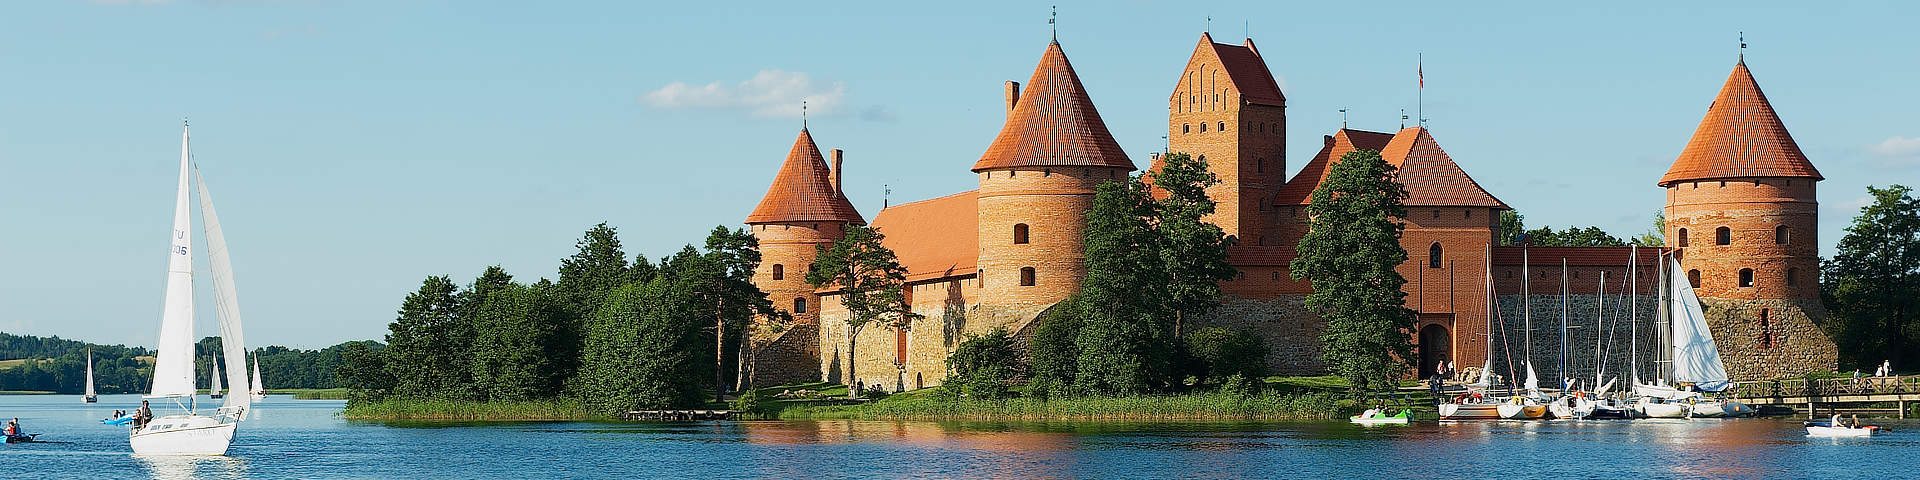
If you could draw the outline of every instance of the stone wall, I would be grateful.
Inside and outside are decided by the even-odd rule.
[[[1319,337],[1324,327],[1323,319],[1307,310],[1303,303],[1305,295],[1279,295],[1272,299],[1253,299],[1241,297],[1230,297],[1223,299],[1222,305],[1206,318],[1194,325],[1192,329],[1216,326],[1252,331],[1265,340],[1270,350],[1267,362],[1271,373],[1279,375],[1320,375],[1327,371],[1321,359],[1322,348]]]
[[[1561,369],[1561,295],[1531,295],[1532,357],[1541,388],[1558,388],[1561,378],[1574,378],[1589,390],[1595,386],[1596,366],[1601,366],[1605,379],[1616,379],[1614,390],[1626,387],[1633,378],[1632,367],[1637,352],[1640,379],[1649,380],[1655,378],[1657,349],[1655,335],[1658,299],[1656,295],[1618,295],[1573,294],[1566,297],[1566,343],[1565,370]],[[1503,295],[1498,298],[1498,315],[1490,342],[1492,346],[1494,373],[1501,377],[1511,377],[1516,385],[1526,379],[1525,361],[1527,353],[1527,317],[1521,295]],[[1455,363],[1458,369],[1481,366]],[[1637,316],[1630,314],[1629,306],[1638,310]],[[1477,320],[1461,318],[1459,323]]]
[[[819,381],[821,377],[819,346],[819,325],[811,323],[800,323],[778,333],[773,333],[762,328],[758,328],[750,334],[760,346],[749,353],[749,363],[743,383],[750,386],[758,387]]]
[[[1823,304],[1816,300],[1733,300],[1710,298],[1702,300],[1708,325],[1712,329],[1729,376],[1736,381],[1773,379],[1802,376],[1808,373],[1834,371],[1837,367],[1837,348],[1821,327],[1827,316]]]

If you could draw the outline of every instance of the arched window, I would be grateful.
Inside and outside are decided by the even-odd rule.
[[[1200,132],[1203,133],[1207,132],[1208,125],[1203,122],[1201,123],[1200,124]]]
[[[1685,247],[1689,246],[1688,233],[1688,229],[1684,228],[1680,228],[1677,235],[1678,239],[1678,247]]]
[[[803,297],[796,297],[794,301],[793,313],[807,313],[807,300]]]
[[[1725,246],[1731,244],[1731,235],[1729,227],[1722,226],[1717,228],[1715,232],[1715,241],[1717,245]]]
[[[1738,274],[1739,278],[1739,286],[1744,288],[1747,287],[1752,287],[1754,284],[1754,271],[1750,268],[1740,269]]]
[[[1220,131],[1225,131],[1226,129],[1224,125],[1224,122],[1219,122],[1217,126],[1217,130]]]
[[[1025,244],[1029,243],[1029,225],[1022,223],[1013,225],[1013,244]]]
[[[1032,267],[1023,267],[1020,271],[1020,286],[1034,286],[1036,283],[1036,278],[1035,269]]]
[[[1791,267],[1786,270],[1785,281],[1786,285],[1791,286],[1795,286],[1797,283],[1797,275],[1798,271],[1796,267]]]
[[[1701,287],[1701,280],[1700,271],[1697,269],[1687,271],[1687,279],[1691,288],[1697,289]]]
[[[772,267],[772,280],[784,280],[784,266],[781,264],[774,264]]]
[[[1256,173],[1264,173],[1265,158],[1256,158]]]
[[[1790,240],[1788,227],[1783,225],[1781,226],[1777,226],[1774,231],[1774,239],[1776,244],[1787,244]]]
[[[1439,242],[1434,242],[1429,249],[1429,268],[1441,268],[1442,248]]]
[[[1183,124],[1182,127],[1182,133],[1184,134],[1191,133],[1191,125],[1189,124]]]

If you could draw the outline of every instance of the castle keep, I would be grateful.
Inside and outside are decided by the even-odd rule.
[[[1268,340],[1272,369],[1285,374],[1320,374],[1319,319],[1302,306],[1312,286],[1291,279],[1287,268],[1309,223],[1304,208],[1334,162],[1354,149],[1380,150],[1409,193],[1404,237],[1407,305],[1418,314],[1415,337],[1423,376],[1441,361],[1478,366],[1491,355],[1502,373],[1531,351],[1545,379],[1592,371],[1598,361],[1589,348],[1570,348],[1567,368],[1558,369],[1559,331],[1545,323],[1589,324],[1627,298],[1645,324],[1655,309],[1658,254],[1674,254],[1701,295],[1729,371],[1739,381],[1834,369],[1835,347],[1816,326],[1826,315],[1817,298],[1814,183],[1821,178],[1793,142],[1741,61],[1672,169],[1657,184],[1667,190],[1667,248],[1530,248],[1497,245],[1499,213],[1512,208],[1476,183],[1424,126],[1389,133],[1340,128],[1323,137],[1319,150],[1290,180],[1286,175],[1286,98],[1253,40],[1224,45],[1203,34],[1168,95],[1169,150],[1203,158],[1220,182],[1207,191],[1220,205],[1210,220],[1237,239],[1228,256],[1238,275],[1222,283],[1223,305],[1205,323],[1246,328]],[[1005,83],[1006,120],[972,168],[978,189],[886,207],[871,222],[909,271],[906,299],[920,317],[905,328],[869,327],[852,346],[845,341],[845,313],[832,289],[816,290],[803,279],[817,247],[836,241],[847,226],[867,224],[840,190],[841,151],[833,150],[831,168],[804,127],[760,204],[746,219],[764,254],[754,282],[796,321],[782,332],[756,328],[747,367],[755,385],[821,380],[911,389],[941,384],[947,356],[966,336],[1001,328],[1023,334],[1041,312],[1077,291],[1086,274],[1081,239],[1097,184],[1124,180],[1138,167],[1113,139],[1058,41],[1048,44],[1028,81]],[[1598,325],[1569,333],[1567,343],[1591,346],[1601,340]],[[1642,330],[1641,362],[1652,362],[1651,332]],[[859,378],[845,378],[849,349]],[[1545,334],[1520,336],[1527,322]],[[1625,354],[1606,357],[1608,365],[1628,362]]]

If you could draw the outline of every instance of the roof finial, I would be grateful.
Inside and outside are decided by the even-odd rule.
[[[1050,6],[1050,15],[1049,22],[1051,34],[1051,39],[1053,43],[1057,43],[1057,5],[1053,6]]]
[[[1738,65],[1744,65],[1744,50],[1748,47],[1744,39],[1744,32],[1740,30],[1739,35],[1739,41],[1740,51]]]
[[[1348,114],[1349,108],[1343,107],[1338,110],[1342,115],[1342,129],[1346,129],[1348,124]]]
[[[1409,118],[1405,112],[1404,107],[1400,107],[1400,121],[1401,119],[1400,128],[1405,130],[1405,123]]]
[[[1211,17],[1209,14],[1206,18],[1206,25],[1205,32],[1210,36]]]
[[[1243,38],[1250,39],[1250,21],[1246,19],[1243,19]]]
[[[807,99],[803,97],[802,106],[802,110],[803,130],[807,130]]]

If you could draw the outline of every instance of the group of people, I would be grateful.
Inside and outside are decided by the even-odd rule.
[[[16,417],[6,423],[4,430],[4,434],[9,437],[19,436],[24,434],[18,418]]]

